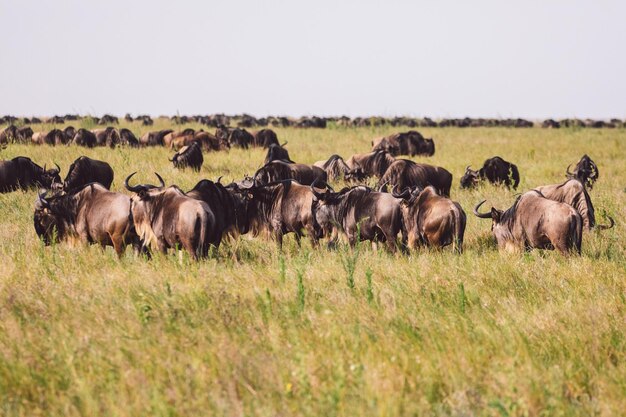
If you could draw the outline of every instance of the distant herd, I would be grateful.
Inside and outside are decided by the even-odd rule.
[[[130,184],[135,173],[127,175],[124,184],[130,195],[108,191],[115,175],[109,164],[82,156],[72,163],[65,178],[61,181],[59,165],[53,168],[41,167],[25,156],[0,162],[0,193],[35,187],[40,189],[34,211],[34,229],[45,244],[76,238],[84,242],[112,246],[121,257],[127,245],[132,245],[136,253],[164,252],[177,247],[186,250],[193,259],[205,258],[227,235],[236,240],[241,234],[266,232],[281,246],[284,234],[294,233],[299,244],[304,231],[315,248],[325,238],[331,246],[343,235],[353,247],[359,240],[383,243],[390,252],[414,250],[418,247],[452,247],[459,254],[462,250],[467,216],[460,204],[450,199],[452,174],[444,168],[397,158],[401,155],[434,155],[435,142],[414,130],[373,139],[371,152],[351,155],[347,160],[336,154],[310,165],[295,163],[272,129],[266,128],[250,134],[242,127],[230,128],[219,123],[214,134],[191,129],[148,132],[138,139],[127,129],[61,130],[39,133],[7,128],[0,135],[0,142],[27,142],[54,145],[73,143],[85,146],[165,146],[178,150],[170,160],[175,167],[199,170],[203,162],[202,152],[239,147],[262,147],[268,150],[263,165],[254,175],[229,184],[203,179],[190,190],[182,190],[175,185],[168,186],[158,173],[159,184]],[[583,230],[612,228],[615,222],[609,217],[610,225],[597,225],[589,192],[599,177],[598,166],[585,154],[575,165],[564,170],[567,180],[560,184],[542,186],[521,194],[507,211],[493,208],[486,212],[479,212],[484,200],[472,208],[476,217],[492,219],[492,232],[500,249],[528,250],[532,248],[555,249],[564,254],[581,253]],[[460,180],[461,190],[474,187],[483,181],[515,189],[521,180],[517,165],[495,156],[485,161],[477,171],[467,167]],[[335,191],[330,183],[341,179],[354,185]],[[375,189],[359,184],[371,176],[378,179]]]

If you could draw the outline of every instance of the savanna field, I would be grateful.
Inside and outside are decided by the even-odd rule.
[[[614,416],[626,414],[626,149],[626,129],[421,128],[420,132],[436,141],[436,155],[411,159],[444,167],[454,174],[451,198],[460,203],[468,216],[463,255],[426,249],[393,255],[363,242],[352,252],[345,243],[334,249],[313,249],[306,238],[299,249],[292,234],[286,236],[282,253],[263,236],[224,240],[216,257],[193,263],[186,254],[155,255],[151,261],[134,255],[130,247],[120,260],[111,247],[60,244],[44,248],[32,228],[36,190],[0,194],[0,414],[10,416],[168,416],[209,415],[244,416],[479,415],[510,416]],[[563,181],[566,167],[586,153],[597,163],[601,176],[590,193],[599,223],[608,223],[605,213],[617,220],[611,230],[584,232],[582,255],[566,258],[555,252],[499,253],[491,236],[491,222],[473,217],[471,208],[481,200],[504,210],[512,205],[516,192]],[[226,183],[257,171],[266,155],[262,148],[205,154],[201,172],[175,170],[167,159],[174,152],[163,148],[95,148],[11,145],[0,151],[0,160],[25,155],[41,165],[59,163],[63,178],[71,162],[81,155],[109,162],[116,173],[112,189],[124,193],[123,179],[138,170],[135,181],[157,183],[154,170],[170,183],[189,191],[202,177]],[[274,128],[296,162],[313,163],[336,153],[347,159],[353,153],[369,151],[371,139],[408,128],[351,128],[330,127],[326,129]],[[497,155],[518,165],[522,181],[517,191],[485,184],[472,191],[459,190],[459,179],[468,164],[477,169],[486,158]],[[159,120],[151,127],[121,122],[137,135],[171,126]],[[38,125],[34,130],[46,130],[52,126]]]

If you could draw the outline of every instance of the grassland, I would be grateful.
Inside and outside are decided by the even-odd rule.
[[[452,196],[469,213],[464,253],[421,251],[397,257],[363,244],[353,253],[346,248],[313,250],[305,239],[301,249],[290,236],[281,253],[266,239],[245,237],[222,245],[218,258],[196,263],[172,254],[147,261],[129,253],[119,261],[111,248],[59,245],[44,248],[33,231],[32,214],[36,191],[0,195],[0,414],[13,416],[242,415],[274,416],[441,415],[602,415],[623,415],[626,408],[626,207],[626,131],[620,130],[461,129],[420,129],[437,142],[435,157],[415,159],[446,167],[455,175]],[[582,257],[565,258],[548,251],[500,255],[491,239],[489,222],[471,216],[471,207],[483,197],[496,207],[507,208],[514,200],[514,192],[486,185],[474,191],[459,191],[458,180],[467,164],[480,165],[486,158],[497,154],[519,165],[522,190],[563,180],[565,167],[587,152],[600,167],[600,179],[591,194],[601,223],[604,209],[618,221],[612,231],[584,233]],[[108,161],[117,173],[113,188],[122,191],[124,175],[139,170],[138,181],[156,182],[153,171],[186,190],[202,178],[231,180],[256,171],[264,156],[262,150],[207,154],[201,173],[175,171],[166,159],[172,153],[164,149],[86,149],[70,147],[11,146],[0,152],[2,160],[23,154],[42,164],[58,162],[64,170],[81,154]],[[296,161],[311,163],[337,153],[345,156],[368,150],[371,138],[398,130],[386,127],[373,129],[276,130]],[[131,125],[136,134],[161,126],[150,128]]]

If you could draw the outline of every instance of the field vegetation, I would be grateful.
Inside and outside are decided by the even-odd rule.
[[[112,249],[63,243],[45,248],[35,234],[32,221],[36,190],[0,195],[0,414],[11,416],[244,415],[248,416],[469,415],[524,416],[621,415],[626,409],[626,230],[626,131],[621,129],[568,129],[445,128],[419,130],[437,143],[435,156],[413,160],[443,166],[454,174],[452,198],[460,202],[468,216],[463,255],[425,250],[393,255],[364,243],[352,252],[347,246],[313,249],[306,238],[298,248],[292,235],[286,237],[283,252],[262,236],[223,242],[216,257],[195,263],[185,254],[157,255],[151,260],[135,257],[130,249],[120,261]],[[600,177],[591,193],[599,223],[607,223],[604,212],[616,219],[616,228],[601,232],[584,232],[582,256],[565,257],[549,251],[508,254],[498,252],[490,232],[490,222],[472,216],[472,208],[480,199],[503,210],[513,204],[515,192],[485,184],[474,191],[460,191],[459,179],[468,164],[478,168],[486,158],[497,155],[518,165],[521,176],[519,191],[563,181],[566,167],[586,153],[599,165]],[[109,162],[116,172],[112,189],[122,192],[124,176],[138,170],[136,181],[158,183],[153,171],[187,191],[202,178],[230,180],[254,173],[261,165],[265,154],[260,148],[207,154],[201,172],[175,170],[167,159],[174,153],[164,148],[96,148],[11,145],[0,152],[1,160],[24,154],[41,165],[59,163],[64,177],[71,162],[82,154]],[[372,138],[402,130],[390,127],[352,129],[331,126],[326,129],[275,129],[296,162],[312,163],[336,153],[345,157],[369,150]],[[152,128],[121,122],[138,136],[145,131],[169,127],[169,123],[157,120]]]

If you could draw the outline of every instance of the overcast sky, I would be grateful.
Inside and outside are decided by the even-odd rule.
[[[626,1],[526,1],[513,3],[506,1],[372,1],[260,1],[48,0],[0,0],[0,114],[28,115],[128,113],[169,114],[249,113],[255,115],[397,115],[445,117],[626,117]]]

